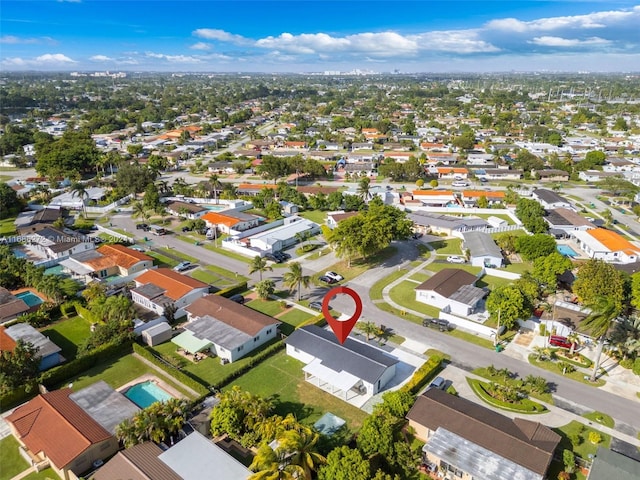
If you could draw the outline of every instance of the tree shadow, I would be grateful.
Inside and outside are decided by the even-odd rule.
[[[275,413],[284,417],[288,414],[291,414],[299,421],[309,417],[314,411],[312,408],[300,402],[296,402],[288,400],[282,400],[280,394],[275,393],[268,398],[274,406],[274,411]]]

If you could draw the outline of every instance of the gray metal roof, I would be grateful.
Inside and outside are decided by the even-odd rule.
[[[479,218],[464,218],[454,217],[446,215],[432,214],[420,211],[416,211],[408,214],[408,218],[415,224],[421,226],[431,226],[454,229],[474,229],[478,228],[489,227],[489,223],[483,219]]]
[[[476,287],[472,285],[463,285],[455,292],[449,297],[449,301],[450,300],[462,303],[466,305],[473,306],[485,296],[485,291],[480,288]]]
[[[463,233],[464,241],[464,247],[469,249],[471,253],[471,257],[481,257],[488,256],[502,258],[502,253],[500,249],[493,240],[490,234],[483,232],[474,231],[472,232],[467,232]]]
[[[190,331],[193,335],[202,340],[207,340],[226,349],[231,350],[243,345],[254,337],[208,315],[189,323],[185,327],[186,330]]]
[[[246,480],[253,473],[233,457],[202,435],[196,431],[192,433],[165,452],[159,455],[159,459],[167,465],[185,480],[221,479],[228,480]]]
[[[561,203],[569,203],[569,201],[563,197],[551,190],[545,189],[537,189],[533,191],[533,195],[537,198],[543,201],[548,204]]]
[[[256,215],[245,213],[242,211],[235,209],[231,210],[226,210],[218,213],[226,216],[231,217],[243,222],[256,220],[262,218]]]
[[[525,468],[501,456],[439,426],[435,433],[423,447],[423,451],[431,453],[447,463],[469,474],[474,478],[486,480],[543,480],[543,476]]]
[[[626,456],[600,446],[597,451],[589,477],[590,480],[637,480],[640,476],[640,462]]]
[[[99,381],[91,385],[69,395],[69,397],[91,417],[111,434],[115,433],[116,426],[126,419],[132,418],[141,409],[122,394],[116,391],[104,381]]]
[[[146,284],[131,290],[134,292],[148,299],[153,299],[163,294],[166,290],[151,283]]]
[[[38,349],[38,355],[45,357],[60,352],[61,348],[40,332],[27,323],[18,323],[7,328],[6,333],[16,341],[22,340],[31,344]]]
[[[314,325],[310,325],[295,330],[284,342],[321,360],[322,365],[337,372],[345,371],[371,384],[375,383],[388,368],[398,363],[398,360],[389,356],[381,350],[350,338],[348,338],[341,346],[333,333]]]

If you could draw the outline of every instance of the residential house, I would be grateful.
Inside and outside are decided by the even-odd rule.
[[[456,198],[452,190],[413,190],[413,199],[418,200],[424,205],[434,207],[444,207],[456,203]]]
[[[358,211],[347,212],[343,211],[338,211],[334,212],[328,212],[327,215],[326,223],[329,228],[333,229],[337,227],[339,222],[346,219],[354,216],[358,214]]]
[[[482,197],[486,198],[488,206],[504,203],[505,199],[505,191],[477,190],[464,190],[461,194],[461,199],[465,206],[470,207],[478,207],[478,202]]]
[[[469,172],[466,168],[462,167],[428,167],[428,173],[436,176],[440,179],[467,179]]]
[[[173,201],[166,204],[166,208],[168,213],[175,216],[182,217],[193,220],[196,220],[200,218],[210,210],[194,203],[185,202],[179,201]]]
[[[6,419],[14,435],[22,447],[36,463],[47,462],[63,480],[71,480],[91,469],[94,462],[104,460],[116,453],[119,448],[117,439],[70,398],[73,390],[67,388],[39,395],[32,400],[16,408]]]
[[[456,232],[468,231],[487,228],[489,225],[484,219],[468,217],[454,217],[441,214],[429,213],[422,211],[413,211],[406,216],[414,223],[413,231],[428,234],[444,234],[449,236]]]
[[[570,177],[569,173],[563,170],[555,169],[546,169],[544,170],[532,171],[532,176],[537,177],[540,182],[568,182]]]
[[[105,279],[109,277],[117,276],[125,278],[141,272],[145,270],[153,267],[153,258],[139,251],[118,244],[102,245],[96,250],[92,250],[78,254],[60,262],[60,265],[68,272],[77,278],[81,278],[87,283],[95,279]]]
[[[584,171],[581,171],[578,176],[580,179],[590,183],[597,182],[609,177],[619,177],[621,173],[615,172],[608,172],[596,170],[588,170]]]
[[[182,480],[184,479],[158,458],[163,451],[159,446],[151,442],[145,442],[120,451],[91,476],[93,480],[112,480],[116,479],[139,480]]]
[[[523,170],[514,170],[507,168],[485,168],[481,169],[474,169],[473,171],[475,176],[480,179],[491,180],[518,180],[522,179],[523,175]]]
[[[256,215],[250,214],[237,210],[225,210],[224,213],[210,211],[201,217],[209,227],[219,229],[222,233],[230,234],[233,232],[241,232],[258,226],[263,219]]]
[[[249,246],[268,253],[282,250],[298,242],[296,235],[300,233],[307,232],[312,236],[320,232],[319,226],[315,223],[309,220],[296,216],[292,216],[284,219],[284,223],[280,226],[256,234],[249,237]]]
[[[477,280],[476,276],[461,269],[451,268],[446,268],[435,274],[426,281],[416,287],[416,300],[423,303],[437,307],[446,313],[451,313],[460,316],[467,316],[477,311],[480,302],[486,295],[485,291],[475,286]]]
[[[566,208],[572,208],[571,202],[555,192],[551,190],[545,189],[535,189],[532,193],[532,197],[540,203],[545,209]]]
[[[590,258],[603,260],[607,262],[625,264],[634,263],[640,259],[640,248],[626,239],[616,232],[602,228],[594,228],[585,231],[575,230],[571,232],[571,238],[582,251]]]
[[[473,266],[497,268],[502,267],[504,261],[501,250],[497,245],[489,233],[477,231],[463,232],[463,248],[469,250],[470,263]]]
[[[24,212],[19,214],[14,223],[19,234],[24,235],[35,232],[49,226],[51,226],[60,219],[64,222],[68,216],[68,210],[58,207],[47,207],[41,210]]]
[[[86,195],[82,196],[82,197],[73,191],[64,193],[55,197],[50,201],[49,205],[62,207],[70,209],[80,210],[84,208],[84,206],[94,202],[103,201],[106,197],[106,192],[104,188],[98,187],[86,187]]]
[[[228,363],[236,361],[262,345],[276,338],[279,321],[269,316],[221,296],[212,294],[199,298],[185,309],[188,316],[189,322],[184,326],[185,332],[173,338],[172,342],[193,353],[208,350],[217,355],[223,362]]]
[[[388,152],[384,152],[383,156],[385,160],[392,159],[399,163],[403,163],[407,161],[411,156],[415,157],[415,152],[393,151]]]
[[[431,166],[444,165],[453,165],[458,163],[459,158],[457,154],[445,152],[427,152],[427,158],[426,163]]]
[[[469,152],[467,156],[467,165],[486,166],[493,165],[495,160],[493,154],[474,151],[475,152]]]
[[[37,349],[37,355],[40,359],[39,370],[43,371],[59,364],[65,360],[60,353],[62,349],[43,334],[27,323],[18,323],[6,328],[0,324],[0,337],[6,337],[0,350],[4,351],[13,351],[17,342],[21,340],[26,343],[30,344]]]
[[[15,296],[4,287],[0,287],[0,324],[16,319],[21,315],[30,311],[31,307],[21,298]]]
[[[547,210],[544,219],[549,225],[551,233],[557,233],[562,232],[566,234],[576,230],[587,230],[595,227],[595,225],[574,211],[566,208],[555,208],[557,209]]]
[[[624,455],[603,447],[598,447],[598,449],[592,463],[591,468],[587,476],[587,480],[637,480],[640,476],[640,462],[628,456]]]
[[[513,479],[524,480],[543,480],[547,478],[548,470],[561,437],[547,427],[537,422],[520,418],[511,419],[479,404],[434,388],[419,396],[406,417],[418,438],[426,443],[423,448],[423,463],[441,472],[444,478],[495,480]]]
[[[167,268],[159,268],[152,270],[148,270],[135,279],[136,288],[131,291],[133,302],[160,315],[164,314],[165,306],[173,304],[177,310],[176,316],[181,316],[182,309],[207,293],[210,286],[193,278],[179,273]]]
[[[395,374],[398,360],[390,356],[386,352],[351,338],[347,338],[343,344],[339,343],[334,333],[314,325],[309,325],[297,329],[285,340],[287,354],[305,363],[303,370],[305,374],[305,380],[335,395],[347,400],[359,395],[370,397],[382,391]]]
[[[238,185],[237,190],[239,195],[257,195],[261,190],[266,189],[277,190],[278,186],[274,184],[268,184],[242,184]]]
[[[27,249],[32,252],[35,256],[50,260],[62,260],[79,253],[95,249],[95,243],[88,237],[81,235],[74,231],[65,228],[61,230],[53,227],[48,226],[26,236],[28,240]]]
[[[325,195],[328,195],[332,193],[340,191],[340,187],[337,187],[321,185],[319,186],[298,186],[297,191],[305,195],[307,198],[312,195],[317,195],[321,193]]]

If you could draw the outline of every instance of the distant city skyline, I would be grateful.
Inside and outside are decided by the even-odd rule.
[[[231,0],[220,2],[198,1],[173,2],[148,0],[135,2],[78,0],[3,1],[0,22],[0,67],[2,71],[105,71],[228,72],[311,72],[363,70],[381,73],[532,71],[640,72],[640,3],[625,1],[448,1],[440,2],[322,1],[256,1]]]

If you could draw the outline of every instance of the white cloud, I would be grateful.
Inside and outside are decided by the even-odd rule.
[[[161,59],[171,63],[200,63],[203,61],[198,57],[194,56],[182,55],[171,55],[151,52],[147,52],[145,55],[151,58]]]
[[[584,40],[576,39],[570,39],[553,36],[542,36],[540,37],[535,37],[528,43],[530,43],[542,46],[557,47],[579,47],[583,46],[606,45],[611,43],[610,41],[599,37],[591,37]]]
[[[4,65],[16,67],[27,67],[36,68],[41,67],[45,68],[69,66],[77,63],[76,61],[63,54],[57,53],[59,54],[44,54],[32,59],[26,59],[19,57],[12,57],[2,60],[2,64]]]
[[[455,30],[451,31],[440,31],[428,32],[414,36],[420,45],[421,49],[427,51],[448,52],[464,54],[479,53],[490,53],[499,51],[501,49],[479,37],[480,32],[476,30]]]
[[[11,35],[5,35],[0,37],[0,44],[39,44],[41,43],[54,44],[58,43],[50,37],[33,37],[27,38],[23,37],[19,37]]]
[[[90,56],[90,60],[98,62],[105,62],[114,61],[114,59],[110,57],[103,55],[95,55],[91,57]]]
[[[34,62],[38,63],[55,64],[72,64],[77,62],[67,56],[63,54],[57,53],[59,54],[44,54],[35,58]]]
[[[209,40],[215,40],[219,41],[232,43],[240,45],[244,45],[252,43],[252,41],[240,35],[232,34],[223,30],[217,29],[210,29],[205,28],[201,29],[198,29],[192,32],[193,35],[197,37]]]
[[[209,44],[204,42],[198,42],[190,46],[190,49],[197,50],[208,50],[212,48],[213,47]]]

